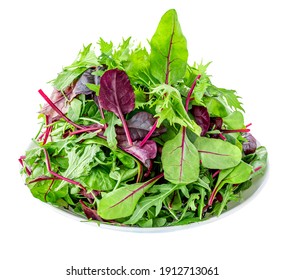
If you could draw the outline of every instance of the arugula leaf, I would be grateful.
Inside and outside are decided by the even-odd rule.
[[[216,195],[222,187],[226,184],[239,184],[244,182],[250,179],[252,171],[252,166],[242,161],[234,168],[226,169],[221,171],[218,176],[218,180],[215,187],[212,192],[207,205],[211,206]]]
[[[144,213],[154,206],[156,207],[156,211],[155,216],[157,216],[161,210],[163,201],[171,194],[177,189],[181,187],[179,185],[175,185],[169,184],[170,188],[163,188],[159,194],[152,196],[145,197],[140,200],[137,205],[134,212],[129,220],[126,221],[125,224],[135,224],[143,217]]]

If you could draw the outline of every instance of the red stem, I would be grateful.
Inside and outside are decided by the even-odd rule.
[[[212,206],[213,202],[217,192],[218,186],[215,186],[215,187],[212,192],[208,201],[208,206]]]
[[[255,172],[259,171],[262,167],[263,166],[259,166],[257,167],[252,171]]]
[[[55,179],[56,178],[53,178],[51,183],[50,183],[49,187],[44,196],[45,203],[46,202],[47,202],[46,198],[50,190],[54,183]]]
[[[23,168],[24,166],[24,162],[23,161],[25,158],[25,156],[20,156],[20,158],[18,160],[22,166]],[[31,170],[30,171],[30,167],[29,169],[26,165],[25,168],[25,170],[29,177],[32,173]]]
[[[76,185],[82,189],[86,190],[85,187],[78,182],[65,177],[60,175],[57,173],[56,172],[52,171],[51,167],[50,160],[47,150],[44,148],[43,147],[44,155],[45,153],[46,163],[47,169],[49,173],[57,178],[58,178],[71,184],[72,184]]]
[[[226,139],[222,134],[221,132],[219,135],[219,136],[222,140],[226,141]]]
[[[228,133],[243,132],[250,132],[250,129],[236,129],[234,130],[220,130],[224,133]]]
[[[133,146],[133,144],[129,130],[125,119],[122,113],[120,117],[120,118],[122,122],[123,127],[125,131],[126,136],[129,146]]]
[[[201,77],[201,75],[198,75],[194,81],[190,89],[186,99],[185,108],[186,112],[188,112],[189,104],[191,97],[192,94],[195,87],[197,83],[197,79],[198,81]]]
[[[157,126],[158,120],[157,118],[155,121],[155,122],[150,130],[141,142],[139,146],[140,146],[141,149],[145,144],[147,141],[151,136],[154,132]]]
[[[51,180],[61,180],[58,178],[51,177],[45,176],[41,176],[37,178],[28,182],[28,184],[34,183],[42,181]]]
[[[222,170],[217,170],[214,174],[213,172],[212,178],[216,177],[220,172]]]
[[[97,127],[93,126],[91,127],[86,127],[79,130],[74,131],[69,133],[69,137],[70,136],[83,133],[85,132],[89,132],[101,130],[102,127],[103,129],[103,126]]]
[[[48,126],[46,129],[45,133],[44,134],[43,145],[45,145],[52,130],[52,126]],[[49,116],[46,115],[46,125],[49,125],[50,123]]]
[[[72,121],[62,113],[60,109],[58,109],[58,108],[41,89],[37,91],[39,92],[39,93],[45,100],[56,113],[67,122],[74,126],[75,127],[80,129],[84,128],[82,126],[78,125]]]

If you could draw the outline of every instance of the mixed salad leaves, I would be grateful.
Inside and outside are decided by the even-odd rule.
[[[189,65],[187,43],[181,29],[176,11],[170,9],[162,17],[156,31],[149,43],[149,50],[141,45],[133,45],[131,38],[125,39],[116,48],[113,43],[99,39],[100,55],[96,54],[91,44],[83,47],[75,61],[69,66],[65,67],[52,82],[54,90],[49,98],[42,90],[38,91],[47,103],[40,110],[41,127],[30,148],[20,159],[25,180],[33,196],[45,202],[85,217],[89,220],[123,226],[156,227],[183,225],[220,215],[227,207],[229,202],[239,200],[243,191],[251,186],[253,178],[264,173],[266,165],[267,155],[265,147],[257,145],[256,140],[250,133],[249,125],[244,125],[244,110],[239,98],[234,90],[229,90],[213,85],[207,71],[210,63]]]

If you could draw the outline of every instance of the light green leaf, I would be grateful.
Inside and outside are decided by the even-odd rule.
[[[242,106],[242,103],[238,100],[240,97],[236,95],[236,91],[234,90],[230,90],[222,88],[219,88],[213,85],[211,85],[208,89],[209,93],[215,96],[218,96],[224,99],[227,103],[229,107],[235,110],[238,109],[244,112],[244,110]]]
[[[161,159],[164,170],[164,175],[167,180],[174,184],[188,184],[197,180],[199,175],[199,156],[197,151],[195,147],[189,140],[187,136],[185,127],[182,127],[176,137],[166,142],[164,146],[162,151],[162,155]]]
[[[233,112],[227,116],[223,118],[223,122],[226,124],[228,129],[241,129],[245,127],[244,122],[244,117],[242,113],[238,111],[235,111]]]
[[[116,183],[116,181],[112,179],[109,175],[109,171],[100,166],[96,166],[96,167],[92,169],[89,176],[80,178],[80,182],[84,183],[88,191],[95,190],[106,191],[110,191],[115,187]]]
[[[115,128],[116,125],[122,125],[121,121],[114,113],[110,112],[106,112],[105,115],[105,120],[107,124],[107,127],[104,133],[104,136],[106,136],[107,142],[110,148],[112,149],[116,149],[117,145],[116,133]]]
[[[181,29],[176,11],[173,9],[166,12],[161,19],[156,31],[150,42],[151,50],[150,57],[151,71],[152,75],[160,81],[160,83],[173,84],[177,82],[180,79],[184,77],[186,71],[188,55],[186,38],[184,36]]]
[[[74,98],[71,103],[67,113],[68,118],[69,118],[74,122],[78,121],[79,120],[82,106],[82,103],[79,99],[75,98]]]
[[[242,156],[242,152],[238,147],[233,145],[229,142],[218,139],[208,138],[202,137],[198,137],[194,143],[195,146],[199,153],[202,164],[204,167],[212,169],[225,169],[233,167],[239,164],[241,160]]]
[[[66,89],[73,81],[89,68],[93,66],[99,66],[99,63],[95,53],[93,49],[91,49],[92,44],[87,45],[89,46],[84,46],[82,51],[80,51],[78,55],[76,60],[69,66],[64,67],[62,72],[58,74],[57,78],[51,81],[54,87],[59,90],[62,91]]]
[[[125,187],[121,187],[113,191],[106,194],[100,201],[98,205],[98,214],[104,219],[114,219],[126,217],[130,216],[134,211],[137,204],[142,195],[162,176],[158,176],[153,178],[146,182],[127,185]]]
[[[82,148],[77,151],[76,147],[72,148],[71,150],[67,152],[69,166],[68,166],[67,170],[64,171],[62,175],[63,176],[70,179],[75,179],[84,176],[88,176],[91,169],[93,167],[92,164],[94,160],[96,153],[100,151],[100,147],[96,145],[88,145],[83,148]],[[56,192],[62,188],[67,184],[69,184],[65,181],[61,181],[60,185],[56,188]]]

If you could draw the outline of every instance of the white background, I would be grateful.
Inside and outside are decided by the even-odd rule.
[[[218,266],[220,275],[212,278],[229,280],[242,279],[283,279],[283,251],[284,247],[283,214],[284,189],[283,178],[283,143],[281,135],[283,128],[283,49],[283,14],[282,1],[244,0],[233,1],[217,0],[179,1],[175,0],[113,1],[82,0],[16,1],[0,1],[0,27],[1,33],[0,56],[1,85],[0,89],[1,103],[0,109],[1,119],[0,172],[1,176],[0,229],[0,279],[130,279],[130,277],[66,277],[66,269],[72,265],[79,268],[86,266],[97,268],[125,266],[129,267],[157,269],[161,266]],[[209,69],[213,81],[217,86],[236,89],[243,98],[247,123],[252,122],[252,133],[269,149],[270,175],[265,186],[254,199],[234,213],[210,224],[168,233],[145,234],[113,231],[82,223],[59,214],[32,197],[20,176],[18,158],[22,154],[37,130],[37,111],[42,101],[37,93],[38,89],[50,90],[46,82],[54,78],[64,65],[70,64],[83,44],[96,43],[100,37],[116,42],[129,36],[145,43],[153,34],[162,14],[171,7],[177,10],[183,31],[188,40],[190,61],[214,61]],[[209,277],[176,277],[165,277],[165,279],[212,279]],[[143,279],[161,279],[156,275]]]

